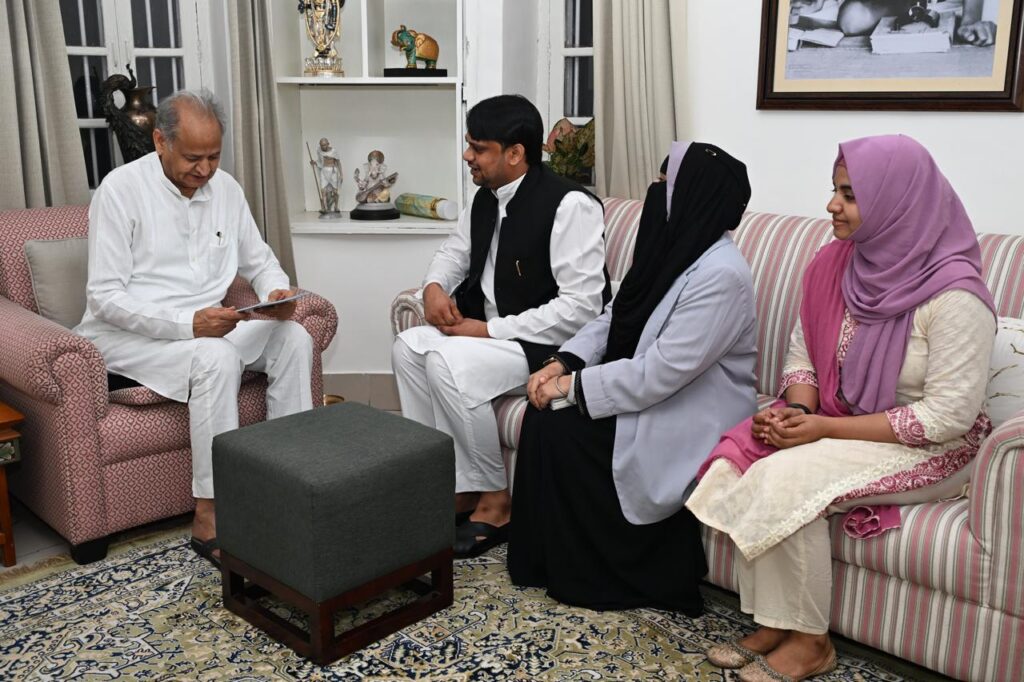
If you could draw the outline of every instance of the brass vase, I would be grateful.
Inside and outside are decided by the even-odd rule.
[[[132,88],[126,94],[126,102],[123,109],[133,123],[148,136],[151,136],[155,126],[156,116],[156,108],[152,102],[151,93],[154,88],[150,86]]]
[[[131,68],[127,67],[130,77],[119,74],[112,75],[101,85],[99,99],[100,107],[111,130],[115,133],[122,157],[126,163],[137,159],[153,151],[155,147],[152,137],[156,118],[156,110],[151,99],[151,93],[154,88],[150,86],[139,87]],[[125,99],[124,105],[120,107],[116,106],[113,95],[119,91]]]

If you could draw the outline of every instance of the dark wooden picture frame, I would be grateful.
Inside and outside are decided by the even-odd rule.
[[[1005,49],[1005,77],[996,74],[984,79],[997,86],[990,89],[968,89],[954,85],[943,89],[925,89],[936,82],[922,77],[901,79],[894,87],[888,88],[893,78],[876,78],[845,82],[842,78],[809,80],[785,79],[787,63],[779,63],[780,55],[788,59],[792,52],[780,48],[780,40],[789,42],[789,25],[780,23],[780,12],[785,10],[788,23],[791,0],[763,0],[757,103],[757,109],[988,111],[1024,111],[1024,51],[1022,47],[1022,8],[1024,0],[998,0],[1012,5],[1001,17],[1010,16],[1009,27],[999,24],[993,49],[993,72],[997,69]],[[856,47],[851,51],[845,40],[837,47],[809,48],[813,50],[847,50],[846,54],[855,56]],[[888,62],[895,70],[899,68],[899,58],[919,55],[881,55],[895,60]],[[969,82],[970,77],[958,76],[944,81]],[[854,89],[858,83],[869,83],[869,89]],[[842,53],[825,53],[841,60]],[[913,83],[912,89],[899,86],[908,82]],[[975,48],[957,45],[954,49]],[[870,54],[871,48],[867,42],[866,49]]]

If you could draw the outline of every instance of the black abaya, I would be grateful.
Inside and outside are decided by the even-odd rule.
[[[697,583],[708,572],[697,519],[685,508],[657,524],[631,525],[622,513],[612,476],[612,456],[615,432],[615,417],[592,420],[574,408],[538,411],[530,405],[524,421],[516,466],[511,530],[508,551],[508,569],[515,585],[546,587],[550,596],[564,603],[599,610],[651,607],[680,611],[690,616],[700,616],[703,606]]]

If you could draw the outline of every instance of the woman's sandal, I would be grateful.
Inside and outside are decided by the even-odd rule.
[[[799,682],[820,675],[828,674],[837,668],[837,656],[834,647],[830,641],[828,654],[822,664],[805,675],[795,678],[781,673],[771,668],[766,659],[762,657],[750,663],[739,671],[739,679],[743,682]]]
[[[714,646],[707,650],[706,654],[707,658],[713,665],[725,669],[737,669],[742,668],[752,662],[763,658],[763,655],[741,645],[736,640],[723,644]]]

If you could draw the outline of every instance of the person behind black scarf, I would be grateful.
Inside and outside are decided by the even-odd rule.
[[[653,522],[629,522],[621,505],[614,470],[618,415],[591,418],[583,388],[584,359],[562,349],[552,357],[562,368],[553,367],[547,383],[577,409],[554,410],[535,402],[527,408],[518,447],[507,565],[515,585],[547,588],[549,596],[565,603],[598,610],[649,607],[676,610],[694,618],[704,610],[698,584],[707,571],[698,522],[685,507]],[[662,170],[668,180],[650,185],[639,224],[633,263],[614,301],[601,365],[634,360],[644,328],[681,275],[740,221],[751,192],[744,164],[711,144],[675,142]],[[726,410],[745,409],[754,405],[753,364],[755,347],[752,282],[746,292],[736,291],[736,319],[749,318],[734,348],[718,349],[749,385],[725,394],[722,399],[734,401]],[[712,266],[728,274],[742,257],[730,243]],[[573,373],[576,377],[568,393],[555,382]],[[750,405],[734,403],[737,395],[749,392]],[[605,395],[603,413],[609,412]]]
[[[648,190],[640,220],[633,262],[615,298],[604,363],[633,356],[643,329],[651,314],[677,278],[687,269],[726,232],[737,227],[751,195],[745,165],[718,147],[710,144],[696,142],[689,145],[677,169],[669,169],[670,159],[666,159],[661,171],[670,173],[667,181],[653,183]],[[667,197],[672,182],[671,210],[667,212]]]

